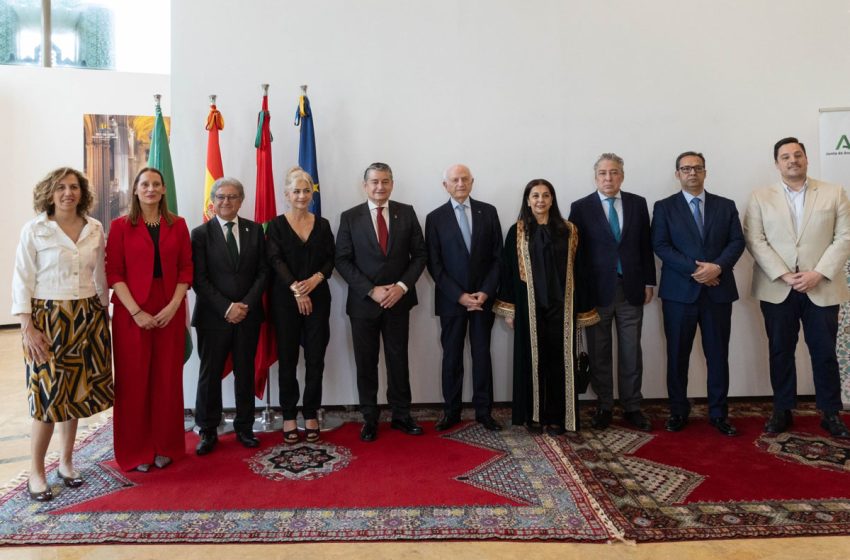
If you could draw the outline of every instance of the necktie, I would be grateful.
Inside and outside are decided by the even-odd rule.
[[[700,209],[700,204],[701,200],[697,198],[693,198],[691,201],[692,210],[695,221],[701,238],[704,237],[704,229],[703,218],[702,213]]]
[[[615,240],[619,243],[621,239],[621,229],[617,212],[615,206],[616,197],[607,197],[606,200],[609,205],[608,218],[610,227]],[[619,258],[618,257],[617,266],[617,271],[618,275],[622,275],[622,266]]]
[[[469,253],[471,251],[471,230],[465,209],[465,205],[459,205],[455,207],[458,217],[458,221],[463,240]]]
[[[377,223],[378,241],[384,255],[387,255],[388,235],[388,230],[386,221],[383,215],[383,209],[385,208],[379,206],[377,209]]]
[[[227,227],[226,241],[228,249],[228,252],[233,262],[234,266],[238,266],[239,258],[239,252],[237,243],[235,237],[233,233],[234,222],[228,222],[224,225]]]

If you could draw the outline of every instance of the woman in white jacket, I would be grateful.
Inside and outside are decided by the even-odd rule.
[[[65,167],[54,170],[35,186],[33,195],[36,217],[24,226],[17,250],[13,281],[12,314],[20,317],[30,413],[33,419],[31,442],[32,462],[28,484],[29,495],[34,501],[47,502],[54,496],[46,477],[44,461],[54,426],[58,425],[61,439],[59,467],[55,470],[60,483],[69,488],[79,487],[84,482],[81,473],[74,467],[72,455],[78,419],[91,416],[112,406],[113,396],[111,345],[108,323],[104,254],[105,238],[102,224],[87,215],[94,202],[87,178],[78,171]]]

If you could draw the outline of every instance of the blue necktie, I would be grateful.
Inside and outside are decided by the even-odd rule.
[[[471,230],[467,215],[466,217],[465,205],[458,205],[455,207],[458,215],[458,221],[461,232],[466,248],[471,254]]]
[[[692,207],[693,216],[695,220],[701,239],[704,237],[704,229],[703,218],[702,213],[700,209],[700,204],[701,200],[697,198],[692,198],[690,203]]]
[[[611,230],[614,237],[618,244],[621,240],[621,229],[617,212],[615,208],[616,197],[609,197],[605,199],[609,204],[608,219]],[[618,257],[617,266],[617,273],[622,276],[622,265]]]

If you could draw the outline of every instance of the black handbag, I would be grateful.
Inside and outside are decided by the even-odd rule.
[[[591,374],[590,362],[588,353],[584,350],[583,337],[584,327],[578,327],[576,330],[576,341],[575,364],[574,370],[575,388],[577,394],[584,394],[587,390],[589,385]]]

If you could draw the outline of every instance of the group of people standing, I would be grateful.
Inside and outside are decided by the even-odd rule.
[[[342,213],[336,240],[327,221],[309,212],[314,180],[298,167],[285,180],[286,212],[264,227],[239,216],[245,188],[235,178],[218,179],[210,190],[216,217],[190,232],[184,220],[168,211],[162,174],[145,167],[134,180],[129,214],[112,221],[107,242],[101,224],[86,214],[94,202],[85,176],[69,167],[55,170],[34,188],[37,217],[25,225],[15,260],[12,313],[20,316],[33,428],[29,496],[40,502],[53,498],[43,461],[55,423],[62,439],[58,477],[69,488],[84,484],[71,455],[78,420],[115,405],[115,459],[124,470],[164,468],[184,452],[182,378],[188,288],[197,294],[193,318],[201,361],[195,415],[200,432],[197,455],[213,452],[222,411],[221,378],[231,363],[235,380],[235,439],[248,448],[260,445],[254,433],[254,357],[264,316],[263,297],[267,290],[278,345],[284,443],[298,443],[297,406],[302,397],[296,373],[300,345],[304,345],[305,375],[302,406],[306,441],[318,441],[324,358],[329,339],[331,297],[327,281],[335,267],[348,286],[346,309],[351,325],[363,442],[378,438],[378,352],[383,342],[392,428],[414,436],[424,431],[412,417],[408,357],[410,309],[418,303],[415,284],[426,266],[435,283],[435,310],[441,326],[443,414],[434,429],[445,431],[461,422],[464,345],[468,332],[472,359],[473,406],[477,422],[492,432],[503,428],[491,415],[493,396],[490,340],[496,314],[514,329],[512,423],[555,436],[579,429],[577,373],[578,329],[586,329],[592,385],[598,399],[591,426],[603,430],[614,420],[613,327],[618,335],[617,387],[624,420],[638,430],[651,431],[652,423],[641,410],[643,307],[655,297],[656,254],[663,264],[659,289],[667,347],[668,431],[680,431],[689,423],[688,362],[698,325],[706,355],[709,421],[722,435],[737,435],[727,410],[732,302],[739,298],[732,270],[746,246],[754,257],[753,295],[760,300],[769,341],[774,410],[764,430],[775,434],[789,429],[796,397],[794,353],[801,321],[810,350],[822,427],[835,437],[850,438],[842,421],[836,343],[839,303],[850,299],[843,268],[850,252],[850,205],[843,188],[808,178],[805,148],[795,137],[777,141],[773,154],[782,181],[754,193],[742,226],[734,201],[705,192],[706,160],[700,152],[684,152],[674,160],[681,191],[656,203],[651,222],[645,198],[620,190],[625,178],[623,158],[603,153],[593,166],[597,191],[573,203],[567,220],[561,215],[554,186],[545,179],[530,180],[522,194],[519,215],[504,239],[496,207],[471,198],[474,177],[466,165],[451,165],[442,180],[450,200],[427,215],[424,236],[413,207],[391,199],[394,177],[388,164],[372,163],[363,174],[366,201]],[[111,337],[106,297],[111,286],[113,309]]]

